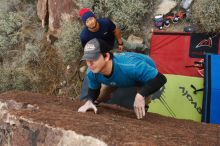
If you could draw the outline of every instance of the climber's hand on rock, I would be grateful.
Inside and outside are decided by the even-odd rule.
[[[87,100],[89,101],[86,101],[86,103],[78,109],[78,112],[83,112],[84,113],[89,110],[93,110],[96,114],[97,112],[97,108],[96,107],[91,100]]]
[[[145,98],[140,94],[138,92],[135,98],[134,105],[134,110],[137,117],[137,119],[142,119],[145,115]]]

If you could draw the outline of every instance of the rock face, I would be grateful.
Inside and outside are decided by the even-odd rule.
[[[183,145],[220,145],[220,125],[213,125],[185,120],[179,120],[158,115],[151,113],[147,113],[146,118],[141,120],[137,120],[133,112],[119,107],[102,104],[98,107],[99,114],[95,114],[92,112],[88,112],[84,114],[76,112],[81,104],[78,100],[72,102],[69,98],[50,96],[26,92],[9,92],[0,94],[0,145],[5,146],[13,145],[14,146],[68,146],[77,145],[94,146],[117,145],[161,145],[159,146],[168,145],[176,146]]]
[[[140,44],[144,43],[143,39],[139,37],[133,35],[129,35],[128,39],[126,40],[130,43],[135,43]]]
[[[162,0],[162,1],[158,6],[156,10],[154,15],[159,15],[160,14],[165,15],[171,11],[171,10],[177,6],[177,2],[173,0]]]
[[[91,146],[95,145],[102,146],[106,146],[107,144],[97,139],[90,136],[85,136],[78,134],[73,131],[69,130],[65,130],[61,128],[53,127],[45,123],[40,122],[36,122],[30,118],[28,119],[24,117],[20,116],[14,116],[16,115],[10,113],[10,111],[16,110],[17,112],[26,110],[28,112],[36,112],[40,109],[39,108],[38,106],[24,103],[17,103],[16,101],[12,100],[9,100],[5,101],[0,101],[0,145],[3,146],[35,146],[39,145],[44,146],[76,146],[80,145]]]
[[[70,20],[77,19],[78,15],[78,11],[75,0],[38,0],[37,7],[37,13],[42,22],[42,26],[49,25],[49,31],[53,32],[57,33],[56,32],[60,25],[60,21],[61,19],[69,21]]]

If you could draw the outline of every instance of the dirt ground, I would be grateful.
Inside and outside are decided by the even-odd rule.
[[[39,94],[27,92],[7,92],[0,95],[0,101],[10,100],[14,100],[23,104],[23,108],[20,110],[16,110],[10,111],[13,115],[22,116],[37,122],[42,122],[53,127],[60,127],[68,130],[72,130],[80,134],[97,138],[105,142],[109,145],[161,145],[170,145],[174,146],[187,145],[220,145],[220,125],[214,125],[184,120],[179,120],[151,113],[147,113],[145,118],[141,120],[137,120],[133,111],[127,110],[116,106],[104,105],[100,105],[98,108],[99,113],[95,114],[92,112],[82,113],[78,113],[77,110],[83,103],[77,100],[73,101],[69,98],[63,97],[47,96]],[[35,106],[40,108],[39,109],[31,110],[24,107],[30,104]]]

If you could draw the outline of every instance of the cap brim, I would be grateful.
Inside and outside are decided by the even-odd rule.
[[[81,60],[85,60],[92,61],[97,60],[100,54],[101,53],[96,53],[98,52],[94,53],[88,53],[84,54]]]

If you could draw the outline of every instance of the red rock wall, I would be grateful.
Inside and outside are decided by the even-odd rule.
[[[78,15],[78,9],[75,0],[38,0],[37,7],[37,13],[39,18],[41,19],[43,27],[48,24],[49,26],[49,31],[55,32],[60,26],[60,22],[62,18],[63,19],[69,21],[76,19],[77,19]]]

